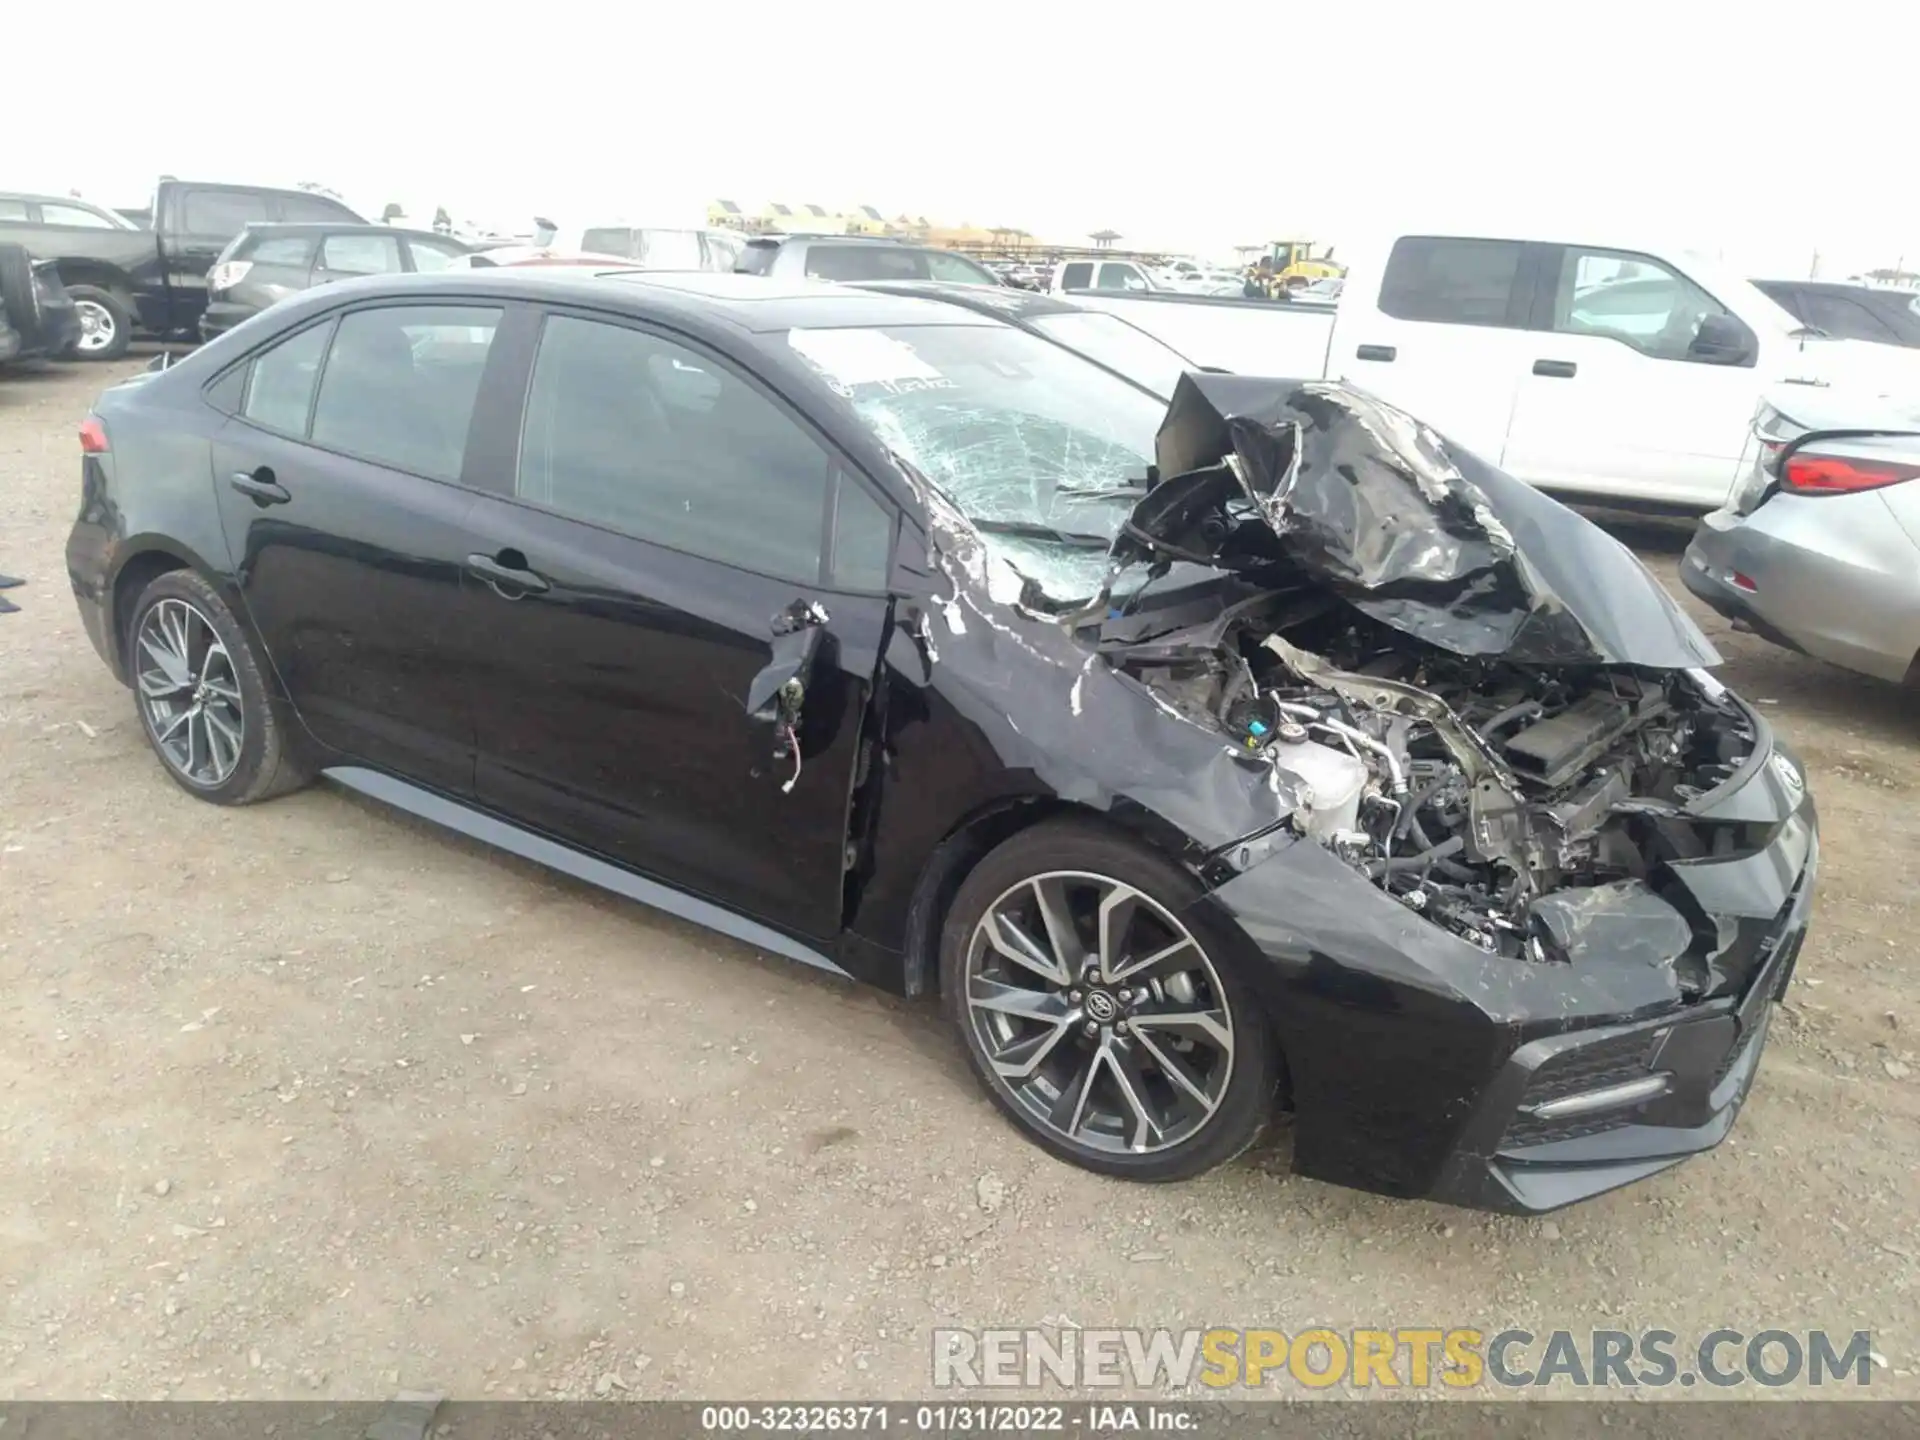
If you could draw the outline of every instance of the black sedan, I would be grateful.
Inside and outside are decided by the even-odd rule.
[[[179,363],[108,389],[82,429],[83,498],[67,557],[83,621],[169,775],[188,793],[222,805],[259,801],[319,776],[777,953],[909,995],[939,994],[987,1094],[1055,1156],[1135,1180],[1189,1177],[1242,1151],[1280,1104],[1292,1108],[1300,1173],[1392,1194],[1543,1211],[1653,1173],[1721,1140],[1745,1097],[1806,925],[1818,839],[1801,769],[1760,716],[1712,679],[1713,648],[1628,552],[1585,521],[1392,409],[1341,385],[1188,374],[1167,405],[1036,335],[945,303],[744,276],[599,276],[503,270],[345,282],[293,298]]]

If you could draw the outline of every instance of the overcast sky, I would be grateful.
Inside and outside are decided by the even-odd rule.
[[[873,206],[1070,240],[1110,227],[1134,244],[1227,256],[1233,244],[1459,224],[1574,240],[1686,242],[1756,272],[1804,274],[1817,248],[1823,275],[1920,259],[1914,84],[1920,8],[1842,0],[1779,8],[1670,0],[1666,4],[1318,3],[959,4],[952,0],[789,0],[775,4],[564,3],[514,8],[500,0],[332,0],[180,14],[128,5],[122,43],[88,48],[71,74],[40,58],[7,74],[3,183],[71,190],[120,207],[144,203],[156,176],[329,184],[369,213],[396,199],[425,219],[442,202],[460,216],[520,225],[536,210],[568,225],[611,213],[666,223],[710,197]]]

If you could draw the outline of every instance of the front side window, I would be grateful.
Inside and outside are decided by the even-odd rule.
[[[553,315],[545,323],[527,402],[516,483],[518,497],[578,520],[749,571],[811,584],[820,582],[832,466],[826,450],[789,415],[732,369],[674,342],[624,325]]]
[[[343,317],[328,356],[315,405],[311,437],[314,444],[379,464],[437,479],[457,480],[462,470],[466,439],[491,343],[502,313],[499,309],[462,306],[391,306],[354,312]]]
[[[1394,246],[1381,281],[1379,304],[1382,313],[1401,320],[1491,326],[1507,326],[1524,247],[1517,241],[1423,237],[1402,237]]]
[[[228,236],[236,235],[250,224],[271,220],[269,197],[262,194],[239,191],[197,190],[186,193],[181,206],[181,228],[190,234]]]
[[[1726,309],[1696,283],[1649,258],[1616,252],[1568,248],[1564,252],[1556,287],[1551,329],[1558,333],[1613,338],[1655,359],[1686,360],[1703,320],[1712,315],[1727,315]]]
[[[281,219],[288,222],[318,223],[325,222],[357,221],[358,217],[345,206],[318,195],[284,195],[279,198],[278,206]]]
[[[304,438],[321,364],[333,326],[325,322],[302,331],[257,356],[251,363],[240,414],[253,423],[295,438]]]
[[[113,229],[118,228],[110,221],[95,212],[81,207],[48,202],[43,202],[41,207],[43,222],[50,225],[100,229]]]
[[[391,235],[367,234],[334,234],[326,237],[322,243],[321,267],[333,273],[357,275],[397,273],[403,269],[398,238]]]
[[[999,285],[997,278],[983,267],[961,256],[944,254],[937,252],[925,252],[929,277],[935,281],[976,285]]]
[[[1148,288],[1146,281],[1132,264],[1108,262],[1100,265],[1095,288],[1103,290],[1128,290],[1143,291]]]

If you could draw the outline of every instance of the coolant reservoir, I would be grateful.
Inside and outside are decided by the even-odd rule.
[[[1360,798],[1370,776],[1366,765],[1349,753],[1310,740],[1282,741],[1273,746],[1270,755],[1280,770],[1304,782],[1308,788],[1306,834],[1320,840],[1330,839],[1337,831],[1358,829]]]

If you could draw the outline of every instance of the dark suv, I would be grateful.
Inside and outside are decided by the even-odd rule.
[[[451,236],[368,223],[263,223],[249,226],[227,246],[207,275],[209,302],[199,324],[201,338],[210,340],[286,296],[330,281],[365,275],[444,270],[473,248]]]
[[[881,237],[786,235],[753,237],[734,266],[735,272],[775,276],[784,279],[807,278],[847,282],[924,280],[999,287],[1005,282],[979,263],[948,250],[912,245]]]

